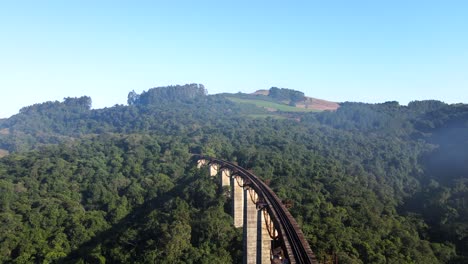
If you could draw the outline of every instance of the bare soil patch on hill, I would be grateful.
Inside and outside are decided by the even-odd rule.
[[[296,103],[296,107],[301,108],[312,109],[322,111],[326,110],[330,111],[334,111],[338,109],[339,108],[339,104],[335,102],[328,101],[309,97],[305,97],[307,98],[302,102],[300,102]]]

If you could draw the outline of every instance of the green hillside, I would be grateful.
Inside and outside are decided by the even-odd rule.
[[[130,91],[128,104],[101,109],[92,109],[90,97],[67,98],[62,102],[47,102],[25,107],[18,114],[0,122],[0,148],[9,151],[0,161],[0,263],[242,263],[242,232],[232,226],[230,198],[205,169],[197,170],[191,154],[204,154],[235,162],[252,171],[268,184],[281,199],[289,201],[291,212],[321,263],[337,255],[339,263],[466,263],[468,259],[468,105],[450,105],[437,101],[416,101],[404,106],[395,101],[378,104],[342,103],[336,111],[286,113],[280,118],[257,118],[261,116],[278,114],[242,101],[248,99],[227,95],[208,95],[202,84],[184,85],[154,88],[139,94]]]
[[[265,100],[259,99],[254,97],[250,99],[251,98],[240,98],[232,96],[226,96],[226,98],[234,102],[242,104],[252,104],[260,108],[262,108],[268,111],[272,112],[276,111],[289,112],[311,112],[318,111],[313,109],[299,108],[292,106],[287,105]]]

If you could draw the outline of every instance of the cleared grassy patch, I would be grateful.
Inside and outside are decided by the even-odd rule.
[[[242,99],[234,97],[225,97],[228,99],[232,101],[237,103],[252,104],[258,107],[264,108],[269,110],[273,110],[287,112],[316,112],[317,110],[310,109],[300,108],[295,107],[277,103],[262,100],[250,99]]]
[[[286,117],[280,115],[268,114],[250,114],[248,115],[247,116],[247,117],[255,119],[262,119],[270,117],[276,119],[286,119]]]

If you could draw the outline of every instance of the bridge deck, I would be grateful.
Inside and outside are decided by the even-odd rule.
[[[275,223],[275,227],[278,231],[283,241],[285,249],[289,259],[290,263],[318,263],[315,256],[310,247],[297,223],[282,202],[272,190],[256,176],[252,173],[239,166],[227,161],[203,156],[199,158],[208,160],[212,163],[218,164],[222,167],[230,169],[234,173],[244,178],[244,182],[249,182],[250,187],[254,189],[260,197],[262,197],[267,205],[266,209]]]

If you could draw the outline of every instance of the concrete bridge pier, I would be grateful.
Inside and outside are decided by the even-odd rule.
[[[201,159],[197,161],[197,168],[199,169],[209,163],[208,162],[208,161],[204,159]]]
[[[256,207],[257,197],[257,193],[253,189],[247,188],[244,191],[244,203],[245,201],[244,211],[245,215],[244,220],[244,257],[244,263],[249,264],[253,264],[257,263],[257,255],[258,233],[258,212]]]
[[[221,171],[221,186],[230,186],[231,184],[231,171],[227,169],[225,169]]]
[[[209,165],[210,176],[217,176],[217,175],[219,171],[220,166],[217,164],[213,164],[213,163]]]
[[[242,185],[243,187],[243,180],[241,177],[235,176],[236,177],[231,177],[231,182],[233,197],[232,199],[233,205],[232,204],[233,212],[234,225],[236,228],[243,227],[244,222],[244,191]]]
[[[268,213],[263,208],[258,211],[258,226],[259,230],[258,235],[258,251],[259,257],[257,263],[264,264],[271,264],[271,255],[272,243],[272,239],[268,230],[267,221],[270,221],[270,217]]]

